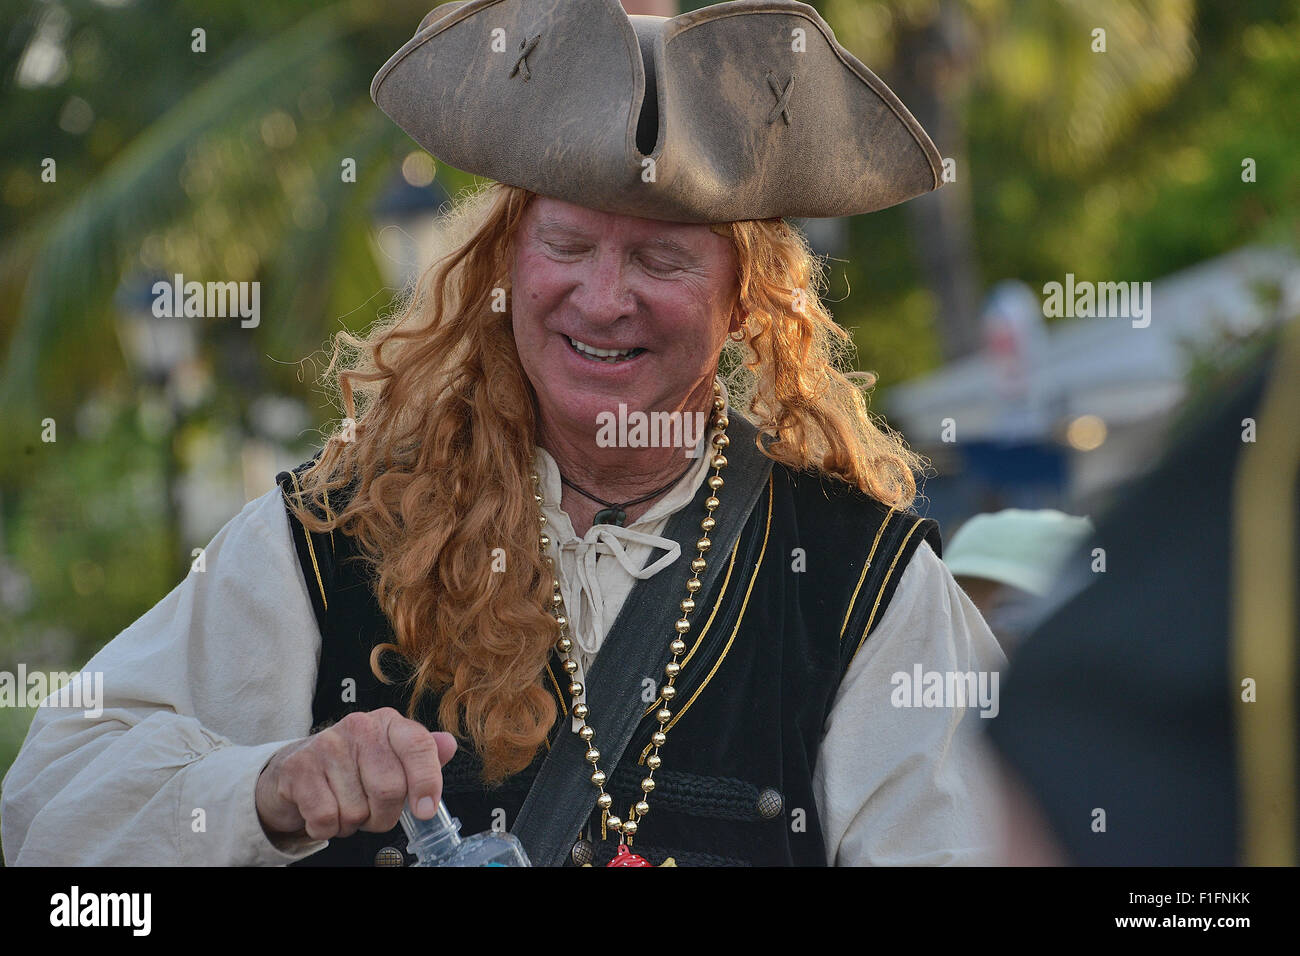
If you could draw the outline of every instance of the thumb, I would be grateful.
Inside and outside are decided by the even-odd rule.
[[[458,744],[453,734],[447,732],[437,731],[432,733],[436,743],[438,754],[440,764],[445,765],[456,752],[458,748]]]

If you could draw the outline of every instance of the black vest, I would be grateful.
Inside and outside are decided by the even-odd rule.
[[[712,587],[696,595],[698,631],[690,633],[662,765],[633,849],[656,866],[671,856],[678,865],[826,865],[826,856],[812,782],[820,741],[838,686],[856,653],[883,617],[909,559],[924,539],[941,555],[938,522],[889,508],[840,480],[775,464],[737,541]],[[390,706],[405,715],[409,699],[402,684],[384,685],[368,666],[373,645],[395,639],[363,570],[350,538],[341,532],[307,534],[290,512],[290,526],[323,640],[313,708],[313,733],[351,712]],[[560,659],[553,655],[542,681],[557,699],[557,724],[531,765],[496,788],[484,788],[473,747],[463,745],[444,769],[444,799],[466,834],[512,826],[551,745],[572,726]],[[362,832],[336,841],[295,865],[380,865],[406,853],[401,826],[380,834]],[[644,716],[616,767],[604,765],[619,816],[638,799],[659,701],[643,701]],[[592,811],[586,833],[596,866],[611,859],[618,836],[602,841],[595,786],[591,786]],[[429,695],[416,714],[429,729],[437,729],[437,698]],[[294,494],[307,463],[276,478],[286,495]],[[658,573],[668,576],[690,564],[685,548],[677,563]],[[590,767],[575,761],[574,776],[589,774]],[[661,667],[670,657],[665,636]]]

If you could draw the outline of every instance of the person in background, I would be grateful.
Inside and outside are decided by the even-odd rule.
[[[973,516],[960,527],[945,550],[944,560],[957,582],[976,605],[1010,658],[1040,614],[1057,576],[1069,556],[1094,531],[1090,519],[1051,509],[1029,510],[1011,508]]]
[[[986,730],[1002,769],[1006,861],[1014,865],[1155,866],[1295,866],[1300,856],[1300,802],[1297,798],[1297,679],[1300,523],[1300,286],[1295,282],[1284,315],[1290,315],[1198,392],[1166,456],[1098,518],[1096,535],[1067,560],[1058,590],[1069,591],[1019,649],[1003,690],[999,715]],[[1105,553],[1105,572],[1095,567],[1094,547]]]

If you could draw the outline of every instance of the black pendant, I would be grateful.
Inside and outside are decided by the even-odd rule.
[[[593,520],[593,524],[611,524],[619,526],[623,526],[626,519],[626,513],[623,509],[617,508],[605,508],[596,513]]]

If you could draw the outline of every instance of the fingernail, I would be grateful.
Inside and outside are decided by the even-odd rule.
[[[416,811],[416,815],[424,820],[430,818],[436,813],[436,805],[432,798],[427,796],[420,799],[417,804]]]

